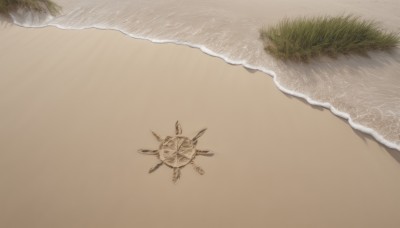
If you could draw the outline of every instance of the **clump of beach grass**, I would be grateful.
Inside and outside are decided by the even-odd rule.
[[[308,18],[303,17],[294,19],[285,19],[275,26],[261,29],[260,32],[266,51],[279,58],[285,60],[308,61],[310,58],[321,55],[327,55],[335,58],[339,54],[348,54],[353,53],[364,54],[368,51],[373,50],[385,50],[397,46],[400,42],[398,34],[386,32],[379,28],[378,24],[372,20],[363,20],[358,17],[351,15],[344,15],[335,17],[323,16]]]
[[[33,12],[40,13],[49,13],[52,15],[56,15],[60,13],[61,9],[61,7],[52,1],[50,0],[0,0],[0,13],[6,14],[6,15],[10,13],[19,9],[21,9]]]

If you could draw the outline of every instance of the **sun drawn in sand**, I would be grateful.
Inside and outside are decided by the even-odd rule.
[[[159,149],[155,150],[151,150],[141,149],[137,152],[148,155],[155,155],[159,159],[159,163],[157,164],[149,170],[149,174],[153,172],[163,165],[163,164],[173,169],[173,175],[172,179],[174,183],[180,178],[180,169],[189,164],[193,166],[193,167],[198,173],[202,175],[205,173],[203,169],[194,163],[194,161],[197,155],[210,156],[214,155],[208,150],[201,150],[195,149],[199,138],[205,133],[206,129],[201,130],[191,139],[182,135],[182,129],[180,123],[177,121],[175,125],[175,136],[168,136],[164,139],[160,137],[160,136],[153,132],[152,133],[154,136],[160,143]]]

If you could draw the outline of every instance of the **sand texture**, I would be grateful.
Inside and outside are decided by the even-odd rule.
[[[0,227],[20,228],[185,227],[210,227],[339,228],[400,228],[400,166],[397,151],[386,149],[364,134],[356,132],[343,120],[323,109],[313,107],[298,99],[287,96],[278,90],[268,75],[225,63],[220,59],[208,56],[197,49],[169,44],[157,44],[130,38],[118,32],[94,30],[62,30],[54,28],[28,29],[2,23],[0,32]],[[175,134],[174,124],[178,119],[181,123],[184,135],[191,138],[201,129],[208,128],[197,144],[198,148],[215,152],[213,157],[196,156],[196,162],[207,172],[202,176],[190,167],[183,167],[179,181],[173,185],[171,168],[163,166],[149,175],[148,170],[158,162],[157,157],[141,155],[137,149],[157,148],[158,143],[151,130],[163,137]]]

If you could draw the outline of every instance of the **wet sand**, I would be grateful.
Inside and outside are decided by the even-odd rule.
[[[208,56],[196,49],[170,44],[157,44],[130,38],[118,32],[94,30],[62,30],[54,28],[30,29],[17,27],[6,23],[0,27],[0,227],[53,227],[283,227],[352,227],[400,227],[400,165],[397,151],[387,149],[369,137],[355,131],[343,120],[323,109],[313,107],[298,99],[286,96],[276,88],[270,76],[228,64],[220,59]],[[172,170],[164,166],[152,174],[146,172],[158,162],[154,156],[145,156],[136,152],[140,148],[156,149],[159,145],[149,131],[153,130],[162,136],[173,135],[175,120],[181,121],[184,135],[192,137],[203,127],[209,128],[199,141],[198,148],[214,150],[215,157],[198,157],[195,162],[207,172],[201,177],[190,167],[185,167],[177,184],[172,183]]]

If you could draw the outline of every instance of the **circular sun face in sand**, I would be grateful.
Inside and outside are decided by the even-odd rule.
[[[204,170],[200,167],[195,164],[194,160],[197,155],[210,156],[214,155],[208,150],[200,150],[196,149],[197,141],[204,133],[206,129],[199,131],[196,136],[191,139],[182,135],[182,129],[178,121],[175,125],[175,136],[168,136],[164,139],[157,135],[156,133],[152,132],[154,136],[160,143],[159,150],[150,150],[140,149],[139,152],[144,154],[151,155],[156,155],[160,162],[149,170],[149,174],[153,172],[157,169],[164,164],[169,167],[173,169],[173,182],[176,182],[180,177],[180,169],[189,164],[191,164],[198,173],[202,175],[204,174]]]
[[[182,136],[169,136],[161,143],[159,151],[159,156],[160,160],[167,165],[173,168],[179,168],[184,166],[188,164],[193,160],[196,155],[196,150],[192,140],[186,137]]]

